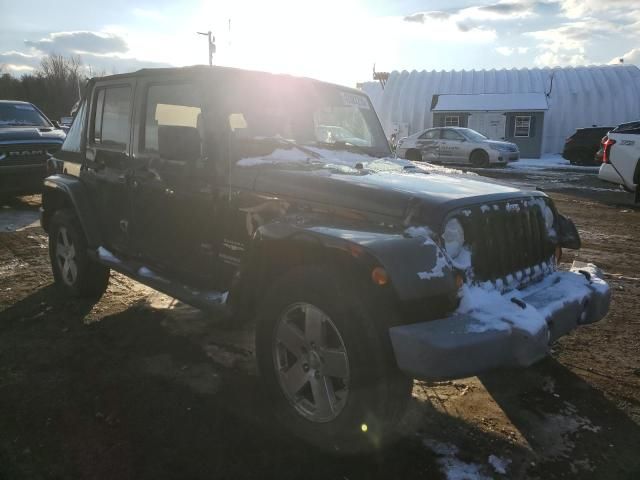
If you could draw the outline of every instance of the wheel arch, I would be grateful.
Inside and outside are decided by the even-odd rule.
[[[373,298],[388,305],[408,304],[430,297],[444,296],[457,291],[453,266],[443,268],[440,262],[442,255],[439,247],[420,238],[408,238],[400,234],[373,234],[369,232],[347,231],[325,227],[312,229],[279,223],[260,227],[256,233],[231,287],[230,299],[234,312],[245,318],[251,318],[257,306],[275,279],[296,267],[315,264],[332,267],[346,281],[361,288],[363,293],[371,293]],[[377,267],[382,267],[388,275],[388,283],[382,286],[375,285],[372,279],[372,270]],[[425,271],[438,271],[440,274],[425,275]]]
[[[101,243],[101,236],[93,206],[90,201],[89,193],[85,185],[82,184],[79,179],[66,177],[61,175],[53,175],[45,179],[42,197],[42,205],[41,224],[44,230],[48,232],[51,219],[54,213],[62,208],[68,208],[74,211],[77,216],[86,238],[89,247],[98,247]]]
[[[475,153],[481,153],[485,155],[489,158],[490,157],[490,153],[483,147],[476,147],[470,152],[469,156],[469,160],[470,162]]]

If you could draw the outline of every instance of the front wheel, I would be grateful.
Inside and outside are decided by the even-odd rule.
[[[260,309],[256,340],[258,364],[265,388],[273,402],[277,416],[290,431],[308,442],[324,449],[345,453],[353,453],[374,450],[383,446],[395,437],[395,427],[411,394],[412,381],[400,374],[395,364],[386,332],[355,295],[336,285],[339,277],[328,269],[317,267],[304,267],[293,270],[280,279],[266,296]]]
[[[485,168],[489,166],[489,155],[483,150],[476,150],[471,154],[470,159],[471,164],[475,167],[481,168]]]
[[[55,212],[51,220],[49,234],[49,251],[53,274],[56,285],[66,294],[73,297],[88,297],[99,298],[105,291],[108,284],[110,272],[109,268],[92,261],[87,254],[87,245],[84,233],[76,216],[72,210],[64,209]]]

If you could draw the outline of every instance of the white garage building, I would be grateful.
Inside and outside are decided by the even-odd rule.
[[[565,139],[578,128],[596,125],[609,126],[640,119],[640,69],[631,65],[612,65],[562,68],[462,71],[407,71],[391,73],[383,90],[378,82],[367,82],[360,86],[370,96],[387,134],[398,131],[400,136],[410,134],[435,126],[458,125],[477,129],[491,138],[513,141],[519,145],[524,157],[537,157],[544,153],[558,153],[562,151]]]

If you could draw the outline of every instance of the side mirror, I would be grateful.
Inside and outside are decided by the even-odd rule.
[[[194,162],[201,157],[201,139],[198,129],[194,127],[174,126],[158,126],[158,152],[161,158],[169,160],[190,162]]]
[[[55,128],[60,129],[62,128],[59,122],[55,120],[52,121],[52,122]]]

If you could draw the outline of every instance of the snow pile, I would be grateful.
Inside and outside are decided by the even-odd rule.
[[[495,472],[499,474],[506,475],[508,465],[511,463],[511,460],[506,460],[500,457],[498,457],[492,454],[488,458],[488,462],[493,468]]]
[[[551,169],[572,170],[588,172],[599,170],[599,166],[585,166],[571,165],[569,161],[565,159],[559,154],[547,154],[539,158],[522,158],[515,162],[508,163],[508,168],[526,171],[545,170]]]
[[[438,456],[437,460],[442,472],[445,476],[447,480],[488,480],[491,478],[482,473],[482,466],[477,464],[465,462],[457,458],[459,450],[456,446],[425,438],[422,441],[425,446],[431,450]]]

